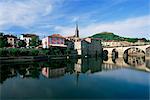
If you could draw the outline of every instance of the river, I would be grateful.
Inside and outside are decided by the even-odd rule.
[[[41,99],[80,99],[122,99],[149,99],[150,90],[150,59],[146,59],[145,57],[129,57],[125,59],[121,58],[116,59],[108,58],[104,60],[100,58],[75,59],[57,60],[44,61],[34,62],[12,63],[7,64],[7,63],[0,64],[0,96],[1,100],[6,99],[15,99],[19,100],[26,99],[32,99],[36,100]]]

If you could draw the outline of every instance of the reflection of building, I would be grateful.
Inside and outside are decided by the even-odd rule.
[[[60,36],[62,35],[57,34],[53,34],[53,35],[43,38],[42,41],[43,48],[50,48],[52,46],[65,47],[67,46],[65,45],[64,44],[64,39],[65,41],[64,37]]]
[[[78,59],[77,63],[75,63],[74,69],[76,73],[80,72],[81,74],[81,66],[82,62],[81,59]]]
[[[112,60],[112,58],[110,58],[106,61],[103,61],[102,71],[103,70],[109,70],[121,68],[133,68],[137,70],[141,70],[145,71],[150,72],[150,70],[148,66],[148,61],[149,61],[148,59],[145,63],[145,57],[134,57],[126,56],[128,57],[120,58],[115,59],[115,64]]]
[[[40,37],[34,34],[21,34],[20,36],[20,40],[24,40],[26,43],[27,44],[26,47],[29,47],[30,43],[30,41],[31,41],[33,37],[35,37],[37,42],[38,42],[39,38]]]
[[[102,59],[99,59],[92,58],[88,59],[78,59],[77,63],[75,65],[74,69],[75,73],[88,73],[86,72],[91,73],[102,71],[101,70]]]
[[[5,35],[5,36],[7,39],[7,41],[10,47],[16,47],[17,37],[12,35]]]
[[[101,52],[102,54],[102,50],[101,41],[99,39],[91,38],[82,38],[84,39],[79,38],[79,33],[78,26],[76,26],[76,28],[75,35],[71,37],[66,37],[66,42],[68,49],[72,51],[76,51],[77,55],[82,56],[100,56]]]
[[[65,67],[61,68],[57,68],[53,69],[49,67],[44,67],[46,68],[42,68],[42,73],[45,77],[49,78],[53,78],[57,77],[64,76],[65,72],[66,67],[65,69]]]

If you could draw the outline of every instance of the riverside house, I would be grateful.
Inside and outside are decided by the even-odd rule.
[[[57,47],[67,47],[64,42],[65,42],[65,38],[59,34],[54,34],[50,36],[48,36],[42,39],[42,44],[43,48]]]
[[[76,51],[78,56],[84,56],[82,57],[88,56],[92,56],[92,57],[96,56],[100,56],[102,53],[102,48],[101,41],[97,39],[91,38],[82,38],[84,39],[79,39],[76,41],[68,40],[67,39],[66,44],[68,48],[69,49],[73,51]]]
[[[40,37],[35,34],[21,34],[20,36],[20,40],[24,40],[26,43],[27,44],[26,47],[29,47],[30,46],[30,42],[34,36],[35,38],[36,36],[36,40],[38,43],[39,38]]]
[[[7,40],[9,47],[15,48],[17,45],[16,46],[17,38],[17,37],[13,35],[9,34],[10,35],[4,35],[7,39]]]

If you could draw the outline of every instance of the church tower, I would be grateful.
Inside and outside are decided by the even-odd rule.
[[[76,23],[76,28],[75,33],[75,37],[78,37],[79,39],[79,34],[78,23]]]

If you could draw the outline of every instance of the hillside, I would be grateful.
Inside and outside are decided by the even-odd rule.
[[[124,41],[133,42],[137,42],[138,40],[138,38],[131,38],[121,37],[117,35],[113,34],[115,33],[107,32],[104,32],[95,34],[94,35],[90,37],[96,38],[100,38],[104,40],[113,40]],[[145,42],[148,41],[144,38],[141,39],[144,40]]]

